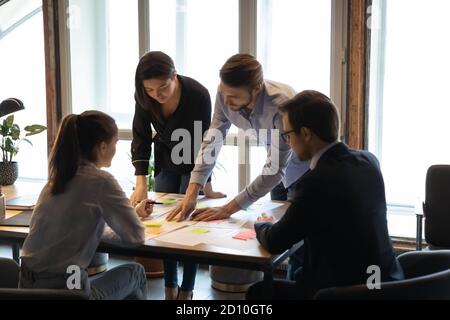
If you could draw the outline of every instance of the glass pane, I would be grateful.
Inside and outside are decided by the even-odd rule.
[[[252,181],[258,177],[262,172],[262,171],[267,159],[267,150],[263,147],[260,146],[256,147],[251,147],[250,156],[251,169],[250,174],[251,178],[250,181]],[[263,199],[271,200],[270,199],[270,192],[263,197]]]
[[[238,147],[234,146],[223,146],[220,153],[217,161],[216,166],[213,172],[212,181],[213,187],[215,191],[220,191],[224,193],[231,199],[238,193]]]
[[[239,0],[150,0],[150,50],[160,50],[168,54],[174,59],[177,69],[180,74],[194,78],[205,86],[209,91],[214,103],[219,80],[219,70],[229,57],[238,52]]]
[[[0,13],[0,33],[4,35],[5,32],[10,31],[14,28],[14,26],[22,20],[26,20],[28,15],[33,15],[33,12],[41,10],[42,0],[16,0],[14,1],[9,1],[1,6]]]
[[[45,68],[43,22],[43,16],[40,7],[41,1],[21,1],[17,3],[12,1],[1,7],[1,17],[7,10],[9,5],[21,3],[24,7],[18,6],[9,9],[16,9],[13,14],[15,18],[9,25],[8,29],[3,29],[3,18],[1,19],[0,40],[0,101],[12,97],[22,100],[26,110],[14,113],[15,121],[23,131],[26,125],[35,124],[46,125],[46,105]],[[47,179],[47,136],[45,132],[28,138],[33,143],[33,147],[25,142],[20,143],[20,151],[14,159],[19,163],[19,177],[24,178]]]
[[[70,0],[70,23],[72,94],[72,112],[79,113],[91,109],[107,112],[116,119],[120,128],[124,129],[131,128],[132,117],[134,112],[134,77],[137,64],[139,59],[138,22],[138,0],[127,1],[126,5],[121,0],[98,0],[94,1],[82,0]]]
[[[105,170],[109,172],[117,179],[124,190],[132,190],[135,185],[134,167],[131,162],[131,156],[130,152],[131,148],[131,141],[123,140],[119,140],[116,146],[116,153],[113,159],[111,167]]]
[[[450,43],[444,39],[450,39],[450,21],[447,16],[450,11],[450,2],[445,0],[431,0],[424,5],[424,1],[412,0],[381,1],[377,0],[372,5],[371,47],[370,110],[369,118],[370,122],[369,149],[380,158],[385,180],[388,203],[409,207],[412,212],[418,198],[424,199],[425,177],[428,167],[434,164],[450,164],[450,152],[446,147],[450,133],[448,122],[450,118],[450,104],[446,98],[448,90],[448,75],[450,71]],[[411,235],[416,230],[411,229]]]
[[[265,78],[285,83],[300,91],[307,89],[312,89],[320,91],[329,96],[330,93],[331,13],[331,0],[258,0],[258,59],[263,63]]]

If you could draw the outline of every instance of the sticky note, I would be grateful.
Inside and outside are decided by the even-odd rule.
[[[165,205],[171,205],[176,203],[178,201],[175,199],[167,199],[160,201]]]
[[[146,232],[147,234],[156,235],[161,234],[162,230],[160,229],[155,229],[151,228],[153,229],[147,229]]]
[[[162,226],[162,222],[161,221],[151,220],[147,220],[142,223],[147,227],[152,228],[160,228]]]
[[[195,228],[191,231],[195,234],[202,235],[200,234],[205,234],[211,232],[207,229],[203,228]]]
[[[242,231],[237,234],[234,237],[233,235],[233,239],[244,240],[248,240],[256,238],[256,232],[253,230],[249,230]]]

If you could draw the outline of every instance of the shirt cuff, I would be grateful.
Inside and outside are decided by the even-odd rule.
[[[201,185],[202,187],[205,186],[206,183],[208,179],[208,176],[205,176],[197,173],[191,172],[191,177],[189,182],[190,184],[193,183]]]
[[[245,210],[251,205],[255,202],[250,197],[246,189],[240,193],[234,199],[243,211],[244,210]]]
[[[146,176],[148,175],[149,161],[143,160],[141,161],[137,161],[133,162],[133,166],[135,167],[135,175],[138,176]]]

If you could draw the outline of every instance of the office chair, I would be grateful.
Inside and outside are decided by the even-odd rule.
[[[85,293],[78,290],[50,289],[26,289],[18,288],[20,268],[18,264],[14,260],[10,259],[0,258],[0,301],[3,300],[86,300],[89,298]]]
[[[18,287],[19,279],[20,267],[17,262],[11,259],[1,258],[0,259],[0,288],[16,288]]]
[[[425,239],[429,246],[430,250],[450,249],[450,235],[449,231],[450,225],[450,165],[434,165],[429,168],[426,177],[425,202],[423,204],[423,214],[417,214],[417,223],[416,246],[417,250],[422,250],[422,229],[423,219],[425,219]]]
[[[405,280],[388,282],[381,283],[381,290],[369,290],[366,284],[343,287],[326,288],[318,291],[315,297],[318,300],[450,300],[450,251],[444,250],[440,251],[418,251],[410,252],[400,255],[398,259],[404,271],[405,276]]]

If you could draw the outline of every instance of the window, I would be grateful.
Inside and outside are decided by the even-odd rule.
[[[287,84],[299,91],[310,89],[318,90],[326,95],[330,95],[331,31],[331,0],[258,0],[258,57],[263,64],[266,78]]]
[[[411,222],[414,217],[411,213],[424,196],[426,170],[432,165],[450,163],[450,153],[446,147],[450,131],[448,123],[450,116],[450,108],[446,94],[448,90],[448,75],[450,71],[450,43],[444,39],[450,39],[450,21],[448,17],[450,2],[443,0],[432,0],[425,3],[418,0],[398,0],[394,1],[374,0],[370,9],[371,17],[369,25],[371,45],[369,107],[369,124],[368,147],[380,160],[385,181],[387,200],[391,212],[406,211]],[[415,233],[415,225],[411,223],[407,230],[395,226],[391,233],[412,237]]]
[[[46,125],[46,110],[45,67],[42,6],[42,1],[36,0],[28,0],[24,1],[11,1],[3,5],[0,12],[0,101],[12,97],[22,100],[26,110],[14,113],[15,120],[19,125],[21,129],[30,124],[37,124]],[[20,150],[15,159],[19,164],[19,178],[47,179],[47,135],[43,133],[28,139],[33,143],[33,147],[24,142],[20,146]]]
[[[289,84],[296,90],[315,89],[330,95],[333,53],[345,51],[340,47],[332,48],[332,36],[345,31],[332,28],[332,21],[339,20],[343,26],[345,18],[344,0],[257,0],[257,6],[241,6],[243,0],[132,0],[127,2],[116,0],[69,0],[70,5],[79,16],[80,23],[70,28],[70,56],[72,112],[79,113],[87,109],[96,109],[108,112],[116,119],[121,130],[121,139],[131,140],[130,132],[134,107],[134,75],[140,52],[161,50],[173,58],[179,74],[194,78],[209,90],[213,106],[219,82],[219,70],[227,59],[245,48],[256,48],[253,53],[263,64],[266,78]],[[215,169],[215,189],[225,191],[231,195],[238,193],[238,181],[244,181],[243,177],[255,176],[262,168],[266,155],[263,149],[264,157],[259,154],[251,158],[253,171],[248,172],[250,166],[238,166],[237,157],[242,147],[228,145],[223,148],[219,158],[220,168]],[[114,161],[111,172],[122,177],[132,172],[126,155],[129,151],[129,141],[122,141],[116,154],[123,160]],[[240,25],[242,21],[254,21],[249,16],[257,16],[257,22]],[[229,133],[233,136],[239,132],[233,125]],[[236,177],[232,184],[229,180],[230,176]],[[243,38],[255,43],[243,43]],[[343,71],[342,63],[337,68]]]
[[[125,2],[118,0],[98,0],[94,1],[78,0],[70,0],[70,10],[72,22],[70,30],[70,46],[72,95],[72,112],[79,113],[91,109],[103,111],[114,117],[120,129],[131,129],[132,118],[134,111],[134,79],[136,67],[139,61],[138,20],[138,0],[133,0]],[[79,19],[79,22],[74,22],[73,19]]]
[[[239,33],[238,35],[239,17],[238,0],[150,0],[150,50],[163,51],[171,56],[174,60],[179,73],[195,79],[207,88],[214,103],[219,81],[219,70],[228,58],[234,54],[238,53]]]

